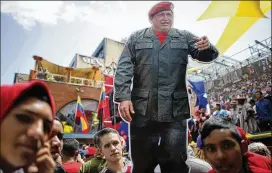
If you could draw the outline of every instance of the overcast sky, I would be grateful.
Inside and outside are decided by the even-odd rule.
[[[52,62],[67,67],[76,53],[91,56],[93,52],[105,36],[106,37],[119,41],[123,38],[128,36],[136,30],[150,26],[147,15],[148,11],[157,1],[132,1],[128,2],[110,1],[95,1],[90,2],[84,1],[80,2],[70,1],[36,1],[22,1],[20,2],[12,1],[1,2],[1,84],[12,83],[15,71],[28,74],[30,70],[34,68],[34,64],[33,55],[39,55]],[[211,1],[196,1],[198,2],[174,1],[175,8],[174,11],[175,16],[174,27],[188,30],[195,34],[200,36],[207,35],[212,43],[216,44],[224,30],[229,18],[219,18],[200,21],[196,21],[209,5]],[[263,40],[271,36],[271,11],[265,15],[270,19],[261,19],[244,34],[225,54],[229,56],[243,49],[247,48],[249,44],[254,44],[254,40]],[[239,61],[249,57],[238,57]]]

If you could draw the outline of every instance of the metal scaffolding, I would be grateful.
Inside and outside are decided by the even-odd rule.
[[[247,65],[248,65],[264,58],[265,58],[270,55],[271,57],[271,37],[270,37],[262,41],[259,41],[255,40],[255,44],[231,56],[221,56],[216,59],[213,63],[204,67],[199,70],[200,72],[196,74],[194,73],[188,74],[187,76],[189,80],[201,79],[205,81],[215,80],[216,79],[223,76],[228,73],[235,70]],[[236,59],[241,59],[242,56],[243,61],[240,61]],[[247,59],[243,57],[248,56]]]

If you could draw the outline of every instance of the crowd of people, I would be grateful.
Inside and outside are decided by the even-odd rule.
[[[126,173],[131,173],[133,169],[133,162],[126,151],[126,142],[115,129],[105,128],[97,132],[93,138],[94,144],[81,144],[75,139],[63,139],[64,128],[59,118],[54,116],[55,112],[55,104],[52,96],[46,85],[40,81],[33,81],[33,82],[1,86],[1,135],[0,172],[5,173],[37,173],[115,173],[119,172]],[[236,172],[239,170],[244,170],[244,172],[271,172],[271,154],[267,146],[259,142],[249,143],[246,137],[244,130],[231,122],[220,119],[220,116],[213,114],[209,116],[205,114],[205,109],[196,112],[196,116],[202,117],[200,121],[200,129],[197,133],[194,128],[194,123],[190,120],[188,123],[189,130],[186,163],[189,168],[190,173]],[[146,159],[143,155],[142,160]],[[155,170],[149,170],[151,173]]]
[[[226,84],[222,89],[213,89],[208,91],[209,100],[209,104],[211,108],[211,115],[218,114],[244,129],[248,133],[255,133],[263,131],[271,131],[271,117],[272,111],[271,104],[272,100],[271,67],[271,60],[264,68],[263,73],[255,73],[253,72],[248,74],[246,73],[244,74],[239,82]]]
[[[186,83],[186,72],[189,53],[193,59],[209,63],[218,57],[219,52],[215,46],[210,43],[207,36],[197,37],[188,31],[172,28],[174,16],[173,10],[174,4],[168,1],[158,3],[151,8],[148,15],[152,27],[143,29],[133,33],[129,38],[119,59],[114,81],[115,96],[114,101],[119,102],[119,108],[122,118],[130,123],[129,136],[129,154],[125,152],[127,142],[115,129],[107,128],[102,128],[94,135],[92,144],[83,146],[75,139],[64,139],[64,126],[56,115],[55,104],[53,97],[47,85],[40,80],[1,86],[1,107],[0,122],[1,134],[0,173],[133,173],[153,173],[159,164],[162,173],[262,173],[268,173],[272,171],[271,153],[265,145],[258,143],[250,143],[246,136],[246,132],[271,131],[271,104],[269,100],[265,99],[262,92],[253,86],[252,93],[255,88],[256,105],[252,95],[248,95],[248,100],[243,95],[230,99],[228,105],[222,97],[216,102],[210,114],[203,108],[192,115],[190,113]]]
[[[246,73],[239,82],[235,83],[226,84],[222,89],[213,90],[209,90],[209,102],[212,107],[215,107],[215,103],[218,102],[221,104],[230,103],[231,100],[241,97],[246,97],[248,102],[251,98],[256,100],[255,96],[254,98],[254,93],[258,92],[256,91],[260,91],[263,93],[264,97],[266,97],[271,100],[272,87],[271,74],[271,68],[270,66],[263,74],[259,76],[255,75],[249,76]]]

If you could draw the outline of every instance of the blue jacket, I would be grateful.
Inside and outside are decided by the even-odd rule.
[[[259,100],[256,104],[257,118],[257,119],[262,120],[266,120],[264,121],[271,120],[272,115],[270,114],[272,114],[272,110],[271,103],[270,101],[266,99],[261,99],[263,100]]]

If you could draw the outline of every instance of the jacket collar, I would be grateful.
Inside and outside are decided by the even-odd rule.
[[[152,27],[151,27],[147,29],[144,35],[144,37],[148,37],[151,38],[155,36],[155,34]],[[172,28],[171,28],[168,33],[168,36],[173,38],[174,37],[180,37],[180,36],[176,29]]]

